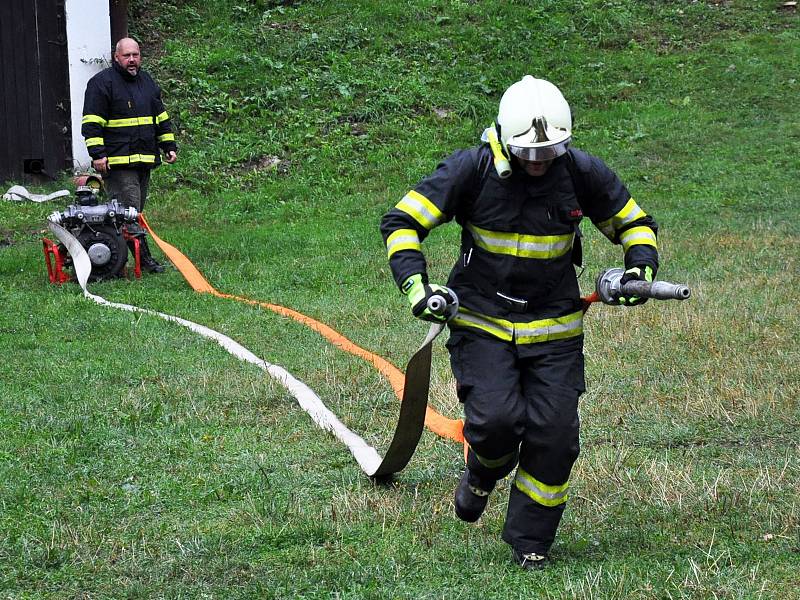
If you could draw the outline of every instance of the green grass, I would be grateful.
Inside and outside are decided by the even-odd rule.
[[[177,325],[84,301],[74,283],[58,288],[47,283],[40,244],[47,215],[62,206],[0,203],[0,430],[0,597],[17,598],[513,598],[800,598],[800,458],[798,259],[798,43],[797,14],[774,1],[495,1],[323,2],[142,0],[134,4],[131,24],[178,127],[180,161],[155,173],[148,214],[155,231],[187,254],[218,290],[292,307],[329,324],[363,347],[403,366],[426,330],[414,321],[392,283],[377,227],[381,215],[450,151],[476,143],[506,86],[528,72],[559,83],[576,114],[575,144],[604,158],[624,179],[636,200],[661,223],[662,278],[691,284],[693,296],[687,303],[650,303],[633,311],[595,305],[587,315],[587,392],[581,401],[583,451],[572,475],[572,494],[547,571],[529,575],[514,566],[500,535],[509,483],[501,484],[480,524],[469,526],[454,519],[451,497],[463,464],[460,447],[426,432],[411,464],[388,484],[368,480],[342,444],[316,427],[288,393],[265,373]],[[108,299],[174,314],[219,330],[309,384],[345,424],[383,451],[388,443],[399,406],[387,383],[366,363],[336,350],[309,329],[264,310],[193,293],[174,269],[161,276],[93,284],[92,291]],[[438,228],[425,243],[432,279],[444,280],[457,253],[458,227]],[[444,415],[460,417],[445,349],[436,345],[431,400]],[[620,264],[619,250],[586,226],[584,291],[603,268]]]

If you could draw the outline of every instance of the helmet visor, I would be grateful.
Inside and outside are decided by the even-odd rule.
[[[552,160],[566,153],[570,142],[572,138],[568,137],[566,139],[549,145],[523,146],[515,146],[510,143],[508,145],[509,152],[521,160],[530,161],[545,161]]]

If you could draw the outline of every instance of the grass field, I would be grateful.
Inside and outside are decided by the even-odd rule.
[[[798,14],[778,0],[661,0],[320,2],[139,0],[132,3],[131,30],[143,43],[145,66],[157,76],[179,132],[180,162],[155,172],[147,214],[154,231],[187,254],[218,290],[288,306],[327,323],[360,345],[402,367],[425,333],[393,285],[377,227],[381,215],[453,149],[473,145],[494,116],[502,90],[528,72],[558,83],[575,112],[575,145],[601,157],[624,179],[636,200],[660,222],[661,278],[690,284],[694,295],[687,303],[651,302],[634,310],[594,305],[586,318],[587,392],[581,400],[582,451],[571,480],[572,495],[547,570],[528,574],[512,564],[508,547],[499,539],[509,482],[501,482],[480,524],[466,525],[453,517],[452,494],[463,466],[462,448],[427,431],[410,465],[389,483],[371,482],[339,441],[316,427],[284,388],[257,369],[177,325],[96,305],[82,298],[77,285],[51,286],[42,263],[41,241],[48,213],[63,206],[0,202],[0,594],[4,598],[800,598],[799,242]],[[389,384],[367,364],[334,348],[308,328],[260,308],[194,293],[174,268],[163,275],[93,284],[89,289],[105,298],[177,315],[219,330],[310,385],[347,426],[384,451],[399,407]],[[458,227],[437,228],[425,243],[432,280],[444,280],[457,253]],[[432,404],[446,416],[461,417],[445,350],[439,342],[434,351]],[[620,250],[585,225],[585,292],[602,269],[620,264]]]

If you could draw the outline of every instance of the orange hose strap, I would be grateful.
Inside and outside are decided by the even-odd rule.
[[[144,215],[140,215],[141,223],[149,232],[155,242],[183,276],[189,285],[196,291],[261,307],[301,323],[317,332],[339,349],[359,357],[371,364],[386,377],[398,399],[402,399],[405,379],[403,372],[383,358],[360,347],[332,328],[319,321],[292,309],[277,305],[221,292],[215,289],[189,259],[179,250],[156,235],[145,219]],[[463,427],[463,420],[446,418],[428,404],[425,419],[425,426],[437,435],[464,444]]]

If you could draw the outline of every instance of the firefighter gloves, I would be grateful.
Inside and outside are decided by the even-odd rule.
[[[652,282],[654,274],[652,267],[648,266],[635,266],[626,270],[621,277],[620,282],[620,286],[624,286],[627,282],[636,280],[643,281]],[[620,296],[619,303],[625,306],[633,306],[642,304],[646,302],[648,298],[643,298],[634,296],[628,297]]]
[[[408,278],[403,284],[401,290],[407,297],[414,316],[420,319],[428,321],[444,323],[448,320],[447,312],[444,307],[456,302],[456,300],[448,289],[443,286],[428,284],[422,274],[415,274]],[[445,304],[442,310],[434,312],[429,307],[429,301],[433,296],[438,296],[445,300]]]

